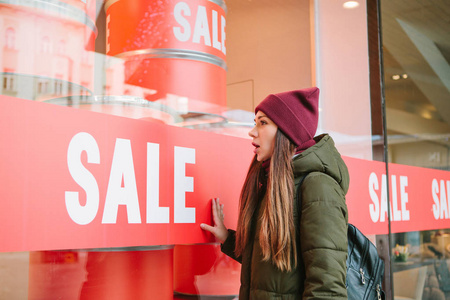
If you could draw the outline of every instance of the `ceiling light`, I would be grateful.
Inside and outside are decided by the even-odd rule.
[[[421,113],[421,116],[426,119],[432,119],[432,116],[430,112],[425,110],[424,109]]]
[[[392,75],[392,79],[395,80],[399,80],[400,79],[400,75],[399,75],[395,74],[397,75]]]
[[[407,79],[408,77],[408,75],[406,74],[402,74],[402,78],[404,79]]]
[[[348,1],[344,3],[343,6],[345,8],[350,9],[355,8],[359,6],[359,3],[356,1]]]

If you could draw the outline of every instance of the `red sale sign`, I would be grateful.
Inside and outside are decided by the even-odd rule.
[[[0,179],[0,221],[3,229],[0,234],[0,251],[20,251],[203,243],[212,241],[212,236],[200,230],[199,223],[211,223],[211,198],[219,197],[225,205],[228,226],[234,229],[237,219],[238,197],[253,153],[250,140],[153,123],[14,98],[0,96]],[[450,228],[450,172],[390,164],[387,175],[385,163],[343,157],[350,171],[350,186],[347,198],[349,221],[368,234],[388,234],[388,218],[393,232],[401,232]]]
[[[226,11],[225,2],[221,1],[193,0],[187,1],[172,0],[168,1],[107,1],[106,5],[107,23],[107,54],[112,56],[128,52],[155,49],[165,50],[170,49],[181,49],[188,50],[209,55],[225,61],[226,57]]]
[[[152,1],[144,0],[140,1],[130,0],[115,1],[111,0],[105,3],[106,12],[107,42],[107,55],[123,58],[125,81],[128,84],[154,90],[156,94],[146,96],[148,100],[157,99],[168,94],[179,95],[204,102],[214,104],[207,111],[213,113],[221,113],[226,104],[226,6],[224,1],[193,0],[187,1],[174,0],[158,1]],[[198,86],[198,82],[202,82],[202,88],[192,88]]]
[[[395,164],[389,164],[388,177],[386,173],[386,165],[380,162],[368,161],[345,157],[345,161],[349,168],[351,177],[349,191],[347,195],[347,204],[349,208],[349,221],[359,227],[363,232],[373,234],[388,234],[388,220],[390,216],[392,232],[402,232],[450,228],[450,172]]]
[[[208,242],[212,237],[200,229],[199,224],[203,222],[211,223],[211,198],[219,197],[226,207],[227,220],[232,227],[237,222],[236,205],[242,183],[252,156],[252,146],[248,140],[152,123],[13,98],[1,97],[0,106],[1,116],[0,155],[1,201],[0,218],[3,229],[1,235],[0,251],[27,251],[32,250],[135,246]]]

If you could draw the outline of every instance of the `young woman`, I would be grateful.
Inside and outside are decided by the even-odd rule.
[[[347,210],[345,198],[349,183],[349,175],[345,164],[335,147],[332,138],[325,134],[314,138],[318,121],[318,88],[309,88],[270,95],[255,108],[255,126],[248,134],[253,138],[254,156],[241,192],[237,230],[227,230],[224,224],[223,206],[218,199],[213,199],[212,205],[214,225],[201,224],[201,228],[211,232],[222,244],[222,252],[242,263],[239,300],[253,299],[347,299],[346,285],[347,229]],[[301,207],[297,207],[297,192],[301,193]],[[302,180],[300,191],[296,191]],[[301,217],[297,216],[301,209]]]

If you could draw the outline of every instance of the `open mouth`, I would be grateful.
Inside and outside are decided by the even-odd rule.
[[[254,152],[256,155],[258,148],[261,146],[254,143],[251,144],[255,147]]]

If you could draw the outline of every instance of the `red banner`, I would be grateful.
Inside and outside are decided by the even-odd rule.
[[[350,171],[351,180],[350,187],[347,197],[347,203],[349,210],[349,222],[355,224],[364,232],[370,234],[388,234],[387,220],[389,210],[391,218],[391,232],[404,232],[450,228],[450,172],[395,164],[389,164],[389,180],[387,180],[385,163],[362,160],[345,157],[346,163]],[[389,186],[390,205],[388,211],[387,191]]]
[[[19,251],[177,244],[210,242],[212,238],[198,227],[201,222],[211,223],[211,198],[218,196],[225,205],[228,226],[234,229],[237,219],[238,196],[252,155],[252,146],[249,140],[153,123],[14,98],[0,96],[0,124],[2,132],[0,136],[0,217],[2,229],[0,236],[0,251]],[[402,232],[446,228],[450,228],[450,172],[390,164],[389,169],[390,208],[393,232]],[[366,234],[387,234],[387,187],[385,164],[345,157],[351,176],[351,183],[347,198],[350,222],[356,225]]]
[[[0,251],[24,251],[35,250],[110,247],[196,243],[210,241],[212,237],[204,233],[198,225],[203,222],[211,223],[211,198],[218,196],[225,205],[228,225],[235,226],[237,220],[236,205],[242,183],[252,156],[252,145],[248,140],[147,122],[1,96],[0,101],[0,124],[2,131],[0,138],[0,176],[2,183],[0,190],[0,221],[3,229],[0,234]]]
[[[345,158],[351,174],[351,180],[350,189],[347,195],[347,202],[349,209],[349,221],[361,228],[363,232],[378,234],[386,234],[388,230],[387,226],[388,210],[391,216],[391,232],[404,232],[450,228],[450,172],[395,164],[389,164],[389,179],[386,175],[386,167],[384,163],[349,158]],[[389,184],[390,205],[388,209],[387,194]]]

